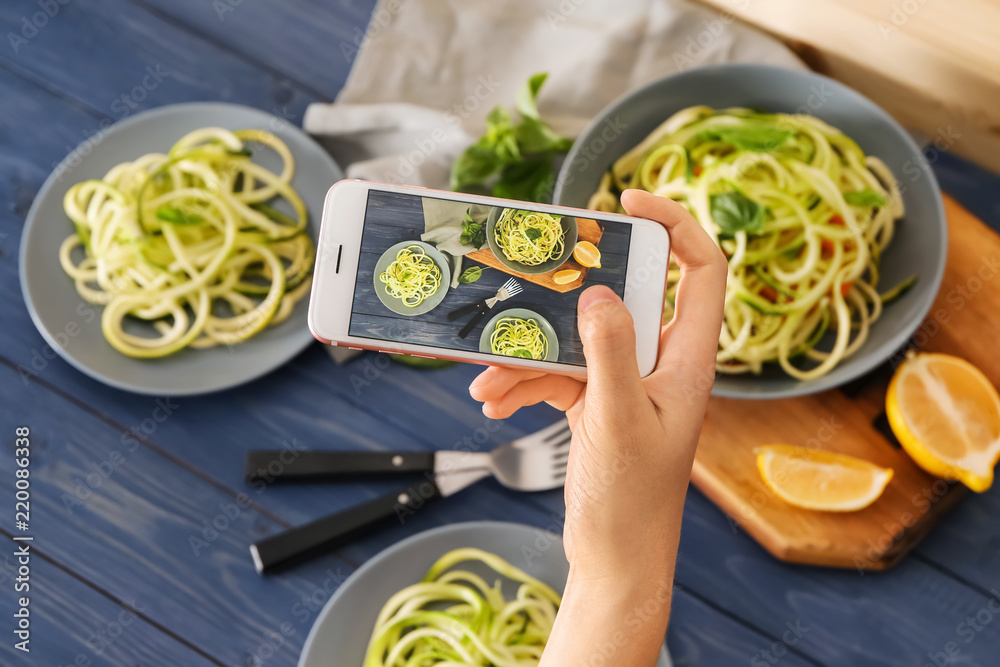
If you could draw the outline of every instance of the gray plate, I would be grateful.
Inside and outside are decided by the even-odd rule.
[[[717,376],[713,389],[713,395],[738,398],[777,398],[804,395],[836,387],[857,378],[889,359],[912,335],[929,310],[942,281],[947,251],[947,230],[939,186],[919,147],[898,123],[867,98],[829,78],[809,72],[758,65],[721,65],[690,70],[655,82],[618,99],[600,113],[576,141],[557,178],[555,203],[584,208],[610,164],[644,139],[654,128],[679,109],[701,104],[717,108],[732,106],[760,107],[775,112],[808,113],[826,121],[852,137],[866,153],[881,158],[898,179],[904,191],[905,219],[897,225],[895,237],[882,258],[880,286],[882,291],[917,273],[918,285],[886,309],[861,348],[822,378],[803,382],[787,376],[775,365],[759,376]],[[598,155],[597,160],[581,157],[581,152]]]
[[[489,247],[499,262],[513,271],[528,275],[538,275],[548,273],[557,269],[565,263],[571,257],[576,245],[578,237],[578,226],[575,216],[563,216],[560,220],[564,233],[564,246],[561,254],[536,266],[527,266],[518,262],[507,259],[495,239],[494,230],[500,215],[504,209],[503,207],[493,207],[488,215],[486,236]]]
[[[440,251],[433,246],[423,241],[403,241],[392,246],[382,254],[375,266],[373,274],[373,283],[376,294],[381,302],[390,310],[395,313],[406,316],[414,316],[427,313],[441,303],[450,288],[451,276],[449,263]],[[394,259],[400,250],[411,245],[421,246],[427,254],[431,256],[442,272],[441,285],[437,291],[415,307],[408,307],[399,299],[390,295],[379,277]]]
[[[102,336],[100,325],[101,307],[88,304],[79,297],[71,279],[62,272],[58,260],[58,247],[74,228],[62,209],[63,194],[78,181],[102,178],[111,167],[150,152],[165,152],[188,131],[211,125],[230,129],[255,128],[270,131],[287,143],[297,165],[292,183],[308,208],[311,234],[315,240],[325,196],[331,185],[344,175],[331,158],[301,130],[266,112],[242,106],[220,103],[188,103],[168,106],[145,112],[114,125],[95,143],[85,142],[61,163],[43,185],[28,214],[20,248],[20,277],[23,295],[34,324],[51,347],[75,368],[108,385],[137,393],[179,396],[211,392],[239,385],[275,369],[304,349],[313,339],[307,327],[307,301],[300,301],[287,321],[263,331],[240,345],[203,350],[187,349],[161,359],[142,360],[128,357],[113,349]],[[277,168],[281,160],[268,149],[262,149],[254,159],[268,168]]]
[[[438,558],[454,548],[475,547],[497,555],[558,591],[564,588],[569,568],[559,536],[523,524],[483,521],[447,525],[417,534],[384,550],[367,562],[345,581],[322,609],[305,642],[297,667],[357,667],[361,665],[378,613],[389,598],[403,588],[419,581]],[[486,577],[491,583],[495,577],[489,569],[470,562],[464,568]],[[664,646],[656,667],[671,667],[672,663]],[[529,561],[525,553],[534,555]],[[521,551],[526,545],[531,550]]]
[[[490,338],[498,321],[504,317],[515,317],[523,319],[534,318],[538,323],[549,344],[545,361],[558,361],[559,347],[557,334],[551,324],[543,317],[533,310],[522,308],[511,308],[495,314],[486,324],[480,337],[479,352],[492,354]]]

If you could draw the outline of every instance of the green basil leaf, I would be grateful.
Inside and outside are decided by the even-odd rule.
[[[493,187],[493,196],[542,203],[550,201],[554,185],[555,177],[551,155],[543,154],[527,161],[506,165],[501,172],[500,178]]]
[[[550,200],[555,178],[552,162],[555,157],[567,151],[572,146],[572,140],[558,135],[539,118],[536,100],[539,91],[547,77],[547,73],[539,73],[532,76],[518,92],[515,104],[520,120],[515,125],[510,112],[501,106],[493,107],[486,119],[486,130],[483,136],[460,155],[451,168],[450,189],[463,192],[490,193],[499,196],[530,201],[546,202]],[[474,244],[473,235],[467,232],[463,243]]]
[[[723,232],[732,234],[742,231],[752,233],[761,232],[766,210],[761,206],[738,191],[720,193],[710,195],[710,211],[713,219]]]
[[[471,216],[470,209],[467,209],[462,224],[462,231],[460,237],[460,243],[480,249],[485,242],[486,226],[485,222],[476,222]]]
[[[522,117],[538,120],[539,116],[536,101],[538,93],[548,76],[547,72],[533,74],[528,80],[518,91],[515,102],[515,107]]]
[[[524,233],[527,238],[532,241],[536,240],[540,238],[542,234],[538,229],[527,228]]]
[[[512,356],[523,358],[532,358],[531,354],[528,350],[521,349],[513,351]]]
[[[481,183],[500,171],[503,165],[492,148],[486,148],[479,142],[466,149],[456,160],[452,166],[450,182],[451,189],[457,191],[465,191],[468,186]]]
[[[485,267],[479,266],[471,266],[462,272],[458,278],[458,283],[473,283],[478,281],[481,277]]]
[[[557,134],[542,121],[532,118],[526,118],[513,129],[515,134],[521,153],[562,152],[566,151],[572,146],[573,140]]]
[[[863,207],[881,207],[886,205],[888,201],[883,195],[871,188],[866,188],[862,190],[842,193],[847,204]]]
[[[195,214],[190,214],[177,207],[168,205],[163,205],[156,209],[156,217],[161,221],[177,225],[192,225],[199,224],[205,220],[202,216]]]
[[[796,133],[792,130],[781,129],[768,125],[759,125],[748,124],[735,126],[712,128],[698,133],[698,138],[729,143],[738,149],[754,152],[767,152],[775,150]]]

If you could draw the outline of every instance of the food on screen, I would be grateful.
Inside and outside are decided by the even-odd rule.
[[[537,266],[563,254],[565,233],[560,222],[561,217],[542,213],[508,208],[503,210],[496,224],[494,232],[496,242],[508,260],[528,266]]]
[[[407,307],[415,307],[437,292],[441,285],[442,273],[433,258],[419,245],[411,245],[400,250],[394,259],[379,277],[389,295],[398,299]]]
[[[495,328],[490,337],[491,350],[494,354],[541,360],[545,359],[548,352],[548,340],[535,319],[531,318],[525,319],[514,317],[503,317],[497,321]]]

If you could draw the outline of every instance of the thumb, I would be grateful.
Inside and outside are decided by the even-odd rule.
[[[587,364],[588,384],[600,394],[608,396],[635,397],[642,392],[636,356],[636,341],[633,320],[626,306],[616,293],[606,286],[593,286],[582,293],[578,302],[578,325]]]

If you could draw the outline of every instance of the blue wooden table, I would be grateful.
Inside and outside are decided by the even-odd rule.
[[[79,0],[25,1],[0,3],[0,203],[0,420],[5,448],[0,464],[6,508],[0,515],[0,532],[13,536],[14,426],[30,425],[33,443],[32,478],[31,655],[13,649],[14,588],[18,565],[13,543],[3,552],[0,663],[18,665],[293,665],[321,605],[360,563],[401,538],[442,523],[486,518],[518,521],[559,530],[563,508],[560,492],[521,496],[486,481],[416,516],[279,576],[261,579],[254,572],[246,546],[257,539],[380,494],[388,485],[358,483],[248,488],[241,478],[243,455],[251,448],[427,449],[450,446],[487,431],[497,443],[550,423],[557,413],[541,406],[501,423],[486,420],[465,390],[475,366],[428,372],[362,358],[345,367],[336,367],[317,343],[281,370],[244,387],[198,399],[149,398],[112,390],[89,379],[54,356],[30,322],[18,288],[16,256],[24,215],[47,173],[76,145],[100,132],[107,123],[159,105],[192,100],[222,100],[251,105],[298,123],[308,102],[332,99],[346,79],[351,55],[372,10],[372,0]],[[775,561],[694,489],[688,496],[668,643],[678,665],[1000,665],[1000,489],[965,500],[916,551],[889,573],[871,574],[784,565]],[[994,226],[1000,226],[1000,180],[945,154],[934,164],[945,189]]]

